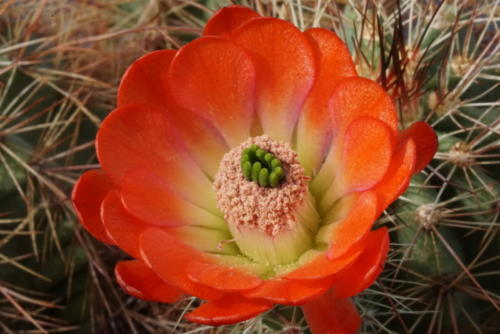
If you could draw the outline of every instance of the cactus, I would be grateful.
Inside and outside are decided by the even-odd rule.
[[[77,224],[69,199],[70,189],[81,171],[96,167],[93,139],[100,121],[114,108],[117,84],[127,65],[139,56],[154,49],[177,48],[201,33],[201,27],[213,11],[230,3],[222,0],[185,1],[177,0],[151,1],[101,0],[92,2],[23,0],[3,3],[0,7],[0,216],[0,332],[140,333],[296,333],[307,332],[307,327],[299,308],[280,306],[261,316],[241,324],[214,329],[184,322],[181,316],[200,302],[192,297],[173,305],[144,302],[124,294],[115,283],[112,264],[123,255],[117,250],[94,241]],[[241,0],[230,2],[249,6],[264,14],[289,20],[302,29],[318,26],[333,30],[347,43],[355,60],[359,74],[377,81],[389,91],[397,106],[402,129],[419,120],[427,121],[439,134],[439,150],[431,164],[411,181],[410,188],[380,218],[377,223],[391,228],[391,251],[383,273],[372,286],[354,299],[364,319],[362,333],[497,333],[500,329],[497,315],[500,308],[500,244],[498,164],[499,160],[499,63],[498,2],[491,0],[477,2],[457,0],[439,2],[404,0],[397,1]]]

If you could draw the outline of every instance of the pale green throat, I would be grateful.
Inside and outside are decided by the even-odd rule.
[[[264,187],[278,187],[285,178],[285,174],[280,160],[271,153],[261,148],[258,145],[254,144],[243,150],[241,157],[241,166],[243,174],[246,180],[255,182]]]

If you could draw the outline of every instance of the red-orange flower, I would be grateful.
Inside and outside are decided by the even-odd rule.
[[[135,259],[121,262],[116,266],[116,278],[126,292],[139,298],[169,303],[187,294],[207,301],[185,317],[191,321],[213,325],[233,323],[248,319],[279,304],[301,305],[313,333],[353,333],[360,325],[359,316],[348,298],[369,287],[382,269],[389,243],[387,228],[371,231],[373,223],[383,210],[406,189],[412,174],[422,169],[436,152],[436,136],[428,125],[418,122],[405,131],[398,131],[396,114],[392,101],[382,88],[372,81],[358,77],[346,47],[335,34],[325,29],[315,28],[302,32],[286,21],[263,17],[246,7],[232,6],[219,10],[205,27],[203,36],[177,50],[163,50],[150,53],[133,63],[125,74],[119,88],[117,109],[107,117],[97,135],[96,150],[102,169],[84,173],[74,187],[73,200],[81,222],[92,235],[103,242],[119,247]]]

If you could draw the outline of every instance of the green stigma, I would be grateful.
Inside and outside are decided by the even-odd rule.
[[[264,187],[277,187],[284,180],[285,176],[281,161],[271,153],[261,148],[257,145],[254,144],[243,150],[241,157],[241,166],[243,174],[246,180],[255,182]]]

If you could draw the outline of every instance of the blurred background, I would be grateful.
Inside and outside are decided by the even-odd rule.
[[[500,9],[496,0],[473,1],[461,0],[438,1],[396,0],[390,1],[276,0],[234,1],[212,0],[1,0],[0,5],[0,333],[308,333],[299,308],[281,306],[255,319],[233,326],[215,328],[187,323],[181,317],[200,301],[189,297],[173,305],[144,302],[124,294],[113,278],[114,263],[126,256],[120,251],[95,240],[77,223],[69,197],[74,182],[83,171],[98,167],[93,142],[99,124],[115,105],[116,89],[127,66],[135,59],[152,50],[179,47],[200,35],[203,25],[216,9],[232,3],[247,5],[263,14],[289,20],[302,29],[319,26],[335,31],[348,45],[360,75],[377,81],[387,89],[397,104],[401,129],[418,120],[428,121],[439,134],[439,151],[430,165],[412,180],[409,190],[383,214],[377,223],[391,229],[391,251],[383,273],[373,286],[354,299],[364,321],[361,333],[500,333],[500,262],[499,183],[500,141],[499,137]]]

